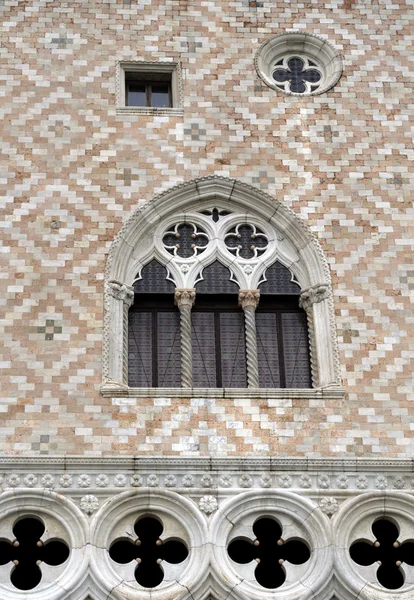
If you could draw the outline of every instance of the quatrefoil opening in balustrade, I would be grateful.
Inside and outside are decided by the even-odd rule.
[[[164,580],[164,572],[162,566],[163,560],[174,565],[182,562],[188,557],[188,549],[182,540],[172,539],[163,540],[161,536],[164,529],[162,522],[154,517],[142,517],[135,523],[134,528],[137,538],[133,541],[126,539],[118,539],[114,541],[109,550],[110,558],[120,564],[127,564],[134,560],[138,563],[135,572],[135,579],[142,587],[153,588],[159,585]]]
[[[0,565],[4,565],[12,561],[15,565],[10,574],[10,580],[14,587],[21,590],[31,590],[39,584],[42,578],[41,566],[42,562],[52,566],[57,566],[62,564],[68,559],[70,551],[66,543],[61,540],[50,540],[43,542],[41,538],[45,531],[45,525],[37,518],[27,516],[18,520],[13,528],[14,541],[0,540]]]
[[[353,561],[362,566],[366,566],[378,563],[378,569],[376,574],[378,582],[384,587],[391,590],[401,588],[404,584],[404,574],[403,567],[404,563],[414,566],[414,541],[408,541],[400,542],[398,527],[391,521],[387,519],[379,519],[372,524],[372,531],[376,539],[373,543],[365,540],[358,540],[351,545],[350,550],[350,555]]]
[[[238,258],[249,259],[255,258],[266,250],[268,246],[268,238],[260,229],[253,225],[247,224],[240,224],[228,231],[225,237],[225,242],[227,249],[231,252],[236,254]]]
[[[163,243],[166,250],[175,256],[182,258],[190,258],[202,253],[206,248],[209,240],[205,231],[192,223],[179,223],[174,226],[174,229],[166,232],[163,237]]]
[[[307,544],[303,540],[297,539],[284,540],[282,536],[282,528],[273,518],[260,518],[253,524],[253,532],[256,536],[254,540],[239,537],[231,541],[228,547],[228,553],[231,559],[240,564],[246,564],[254,560],[259,564],[255,569],[255,578],[260,585],[268,589],[274,589],[280,587],[285,582],[286,574],[284,562],[300,565],[308,561],[310,557],[310,551]]]

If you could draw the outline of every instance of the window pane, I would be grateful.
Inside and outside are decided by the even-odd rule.
[[[285,368],[286,388],[311,388],[311,381],[309,347],[306,317],[305,313],[297,312],[291,313],[282,313],[281,315],[283,342],[283,348]]]
[[[170,107],[170,102],[169,83],[156,83],[152,84],[151,105],[153,107]]]
[[[281,388],[279,361],[278,340],[276,313],[265,313],[257,311],[256,316],[257,345],[258,353],[259,383],[260,387],[267,388]]]
[[[159,312],[157,315],[157,354],[158,362],[157,366],[158,376],[158,380],[157,387],[181,387],[181,367],[180,344],[180,320],[178,310],[169,312]]]
[[[245,342],[244,319],[243,313],[241,312],[224,312],[220,314],[220,342],[221,360],[222,382],[221,387],[231,387],[242,388],[247,387]]]
[[[152,362],[153,337],[152,324],[152,312],[143,312],[129,311],[128,330],[128,382],[130,387],[153,387]]]
[[[147,106],[146,93],[146,88],[145,84],[128,83],[127,88],[127,106]]]
[[[192,348],[193,354],[192,358],[193,362],[193,387],[217,387],[216,368],[216,347],[215,328],[214,324],[216,315],[212,312],[202,312],[194,311],[192,314]]]

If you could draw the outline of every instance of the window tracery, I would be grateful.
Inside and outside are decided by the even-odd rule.
[[[136,537],[134,541],[127,539],[116,539],[109,549],[110,558],[120,564],[126,564],[135,560],[137,564],[134,575],[137,582],[142,586],[148,588],[155,588],[163,581],[164,575],[162,564],[163,560],[173,564],[182,563],[188,556],[188,549],[182,541],[174,539],[162,540],[162,535],[164,528],[160,520],[148,516],[137,520],[134,526]]]
[[[45,543],[41,538],[45,531],[45,527],[40,519],[29,516],[23,516],[13,526],[14,541],[0,539],[0,566],[11,562],[15,565],[10,574],[10,580],[14,587],[20,590],[30,590],[37,587],[42,578],[41,563],[53,566],[61,565],[68,559],[70,550],[66,543],[61,540],[50,540]]]
[[[216,262],[226,271],[224,287],[232,283],[239,296],[238,302],[244,316],[244,344],[246,349],[247,383],[239,386],[254,389],[265,387],[316,387],[339,384],[339,370],[328,268],[317,242],[292,213],[280,204],[276,205],[254,189],[222,178],[213,177],[197,181],[198,194],[202,194],[202,201],[195,204],[193,183],[185,184],[161,196],[155,214],[150,204],[134,215],[114,243],[107,269],[104,359],[104,393],[115,385],[124,387],[128,381],[128,312],[134,293],[159,293],[171,284],[170,289],[195,291],[195,302],[190,311],[172,298],[169,306],[179,319],[180,329],[174,351],[167,360],[181,361],[180,387],[195,387],[191,377],[191,349],[190,322],[197,311],[198,297],[207,289],[205,278]],[[310,363],[312,375],[297,382],[290,377],[265,376],[266,384],[261,383],[264,362],[258,362],[257,355],[263,351],[263,340],[257,340],[257,322],[264,318],[261,314],[266,294],[295,296],[299,299],[298,312],[305,310],[310,341],[305,354],[301,354],[298,364]],[[243,306],[240,294],[245,291],[260,292],[257,311]],[[154,283],[144,292],[144,278],[152,268]],[[129,382],[132,387],[157,387],[147,378],[139,385]],[[167,377],[161,387],[177,387],[176,377],[169,381]],[[163,275],[154,272],[154,260],[162,267]],[[307,336],[305,319],[302,321],[300,337]],[[184,374],[183,352],[188,352],[185,361],[188,368]],[[275,331],[282,328],[275,323]]]
[[[363,540],[358,540],[353,543],[350,548],[350,555],[353,561],[362,566],[369,566],[377,563],[378,567],[376,573],[377,580],[382,586],[388,589],[400,589],[404,584],[405,579],[403,568],[404,563],[414,567],[414,542],[406,540],[401,542],[399,539],[399,531],[396,525],[388,519],[383,518],[377,520],[372,523],[372,532],[375,537],[375,542],[370,542]]]
[[[286,581],[286,572],[283,566],[285,561],[298,565],[306,563],[310,556],[310,552],[307,544],[299,539],[292,539],[284,540],[282,536],[282,527],[273,519],[264,517],[257,520],[253,525],[253,533],[257,536],[253,541],[242,538],[233,539],[228,548],[228,552],[231,559],[238,563],[248,563],[254,560],[258,563],[255,572],[255,578],[260,585],[269,589],[279,588]]]

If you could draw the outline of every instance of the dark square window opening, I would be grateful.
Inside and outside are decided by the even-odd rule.
[[[173,105],[172,92],[172,73],[149,73],[125,72],[125,87],[126,105],[129,106],[155,108],[171,108]]]

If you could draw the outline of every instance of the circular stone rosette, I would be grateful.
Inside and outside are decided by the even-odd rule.
[[[278,34],[264,42],[257,52],[255,59],[255,64],[258,75],[268,86],[278,92],[295,96],[306,96],[322,94],[330,89],[338,82],[343,70],[341,57],[334,47],[326,40],[318,36],[307,33],[297,31]],[[303,77],[303,91],[297,92],[291,90],[291,84],[295,78],[293,64],[299,60],[302,65],[301,70]],[[288,76],[284,78],[279,76],[273,77],[282,71]]]
[[[13,531],[16,522],[25,517],[38,519],[44,526],[44,532],[39,539],[46,544],[50,540],[58,540],[64,542],[69,549],[69,556],[61,565],[51,566],[42,561],[40,568],[42,575],[40,583],[26,592],[14,587],[10,580],[10,575],[14,567],[12,562],[0,566],[0,598],[10,600],[22,600],[28,598],[35,600],[62,600],[68,597],[68,590],[71,590],[71,597],[77,598],[76,592],[82,585],[87,575],[88,563],[88,551],[87,540],[88,522],[81,510],[70,500],[50,491],[32,490],[27,489],[21,490],[5,491],[0,498],[0,539],[13,541],[15,537]]]
[[[385,519],[392,522],[398,530],[398,541],[414,541],[414,522],[413,497],[402,492],[377,492],[362,494],[342,504],[339,510],[332,519],[332,524],[335,535],[335,567],[337,579],[343,590],[345,598],[351,597],[360,600],[412,600],[414,596],[414,567],[403,562],[401,569],[405,580],[403,586],[397,589],[388,589],[382,586],[377,580],[378,562],[363,567],[351,559],[349,548],[354,542],[363,540],[370,545],[376,541],[372,529],[372,525],[376,520]]]
[[[333,560],[331,547],[329,522],[314,502],[308,499],[287,491],[254,490],[223,502],[214,516],[211,524],[212,538],[215,542],[212,567],[219,576],[227,582],[228,593],[232,592],[235,598],[254,600],[308,600],[312,595],[312,600],[325,600],[333,572]],[[281,528],[283,540],[299,540],[306,544],[310,551],[310,557],[304,564],[296,565],[286,562],[283,565],[287,577],[280,587],[269,589],[259,584],[254,575],[258,563],[254,560],[246,564],[239,564],[230,558],[228,552],[229,543],[237,539],[254,541],[253,525],[261,518],[274,519]]]
[[[177,598],[181,597],[183,589],[187,588],[194,594],[208,570],[207,534],[206,521],[193,502],[172,491],[146,488],[142,488],[124,492],[108,500],[94,515],[91,522],[91,535],[93,550],[91,564],[92,578],[105,597],[109,597],[114,600],[137,599],[157,600]],[[126,564],[119,564],[110,557],[109,550],[114,542],[121,539],[134,541],[137,537],[134,527],[137,521],[144,517],[150,517],[161,522],[163,528],[161,540],[176,540],[184,543],[188,550],[188,558],[177,564],[172,564],[166,561],[162,561],[163,579],[159,585],[151,588],[143,588],[134,577],[137,564],[134,560]]]

